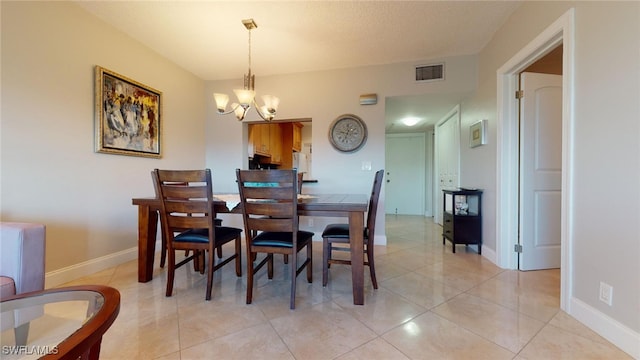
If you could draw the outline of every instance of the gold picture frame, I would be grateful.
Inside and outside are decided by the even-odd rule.
[[[478,121],[470,126],[469,141],[470,141],[469,146],[473,148],[487,143],[486,128],[487,120],[486,119]]]
[[[99,66],[95,66],[95,151],[101,153],[157,158],[161,158],[162,120],[162,92],[131,79]]]

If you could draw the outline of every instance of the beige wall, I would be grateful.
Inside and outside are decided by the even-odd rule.
[[[152,52],[141,44],[101,22],[71,2],[1,2],[2,25],[1,194],[1,220],[45,223],[47,237],[46,272],[73,268],[67,275],[76,277],[105,264],[93,264],[97,259],[119,261],[137,256],[137,211],[131,204],[132,196],[153,196],[150,172],[153,168],[174,168],[203,167],[205,160],[204,114],[203,81]],[[94,153],[94,68],[99,65],[164,92],[162,160]]]
[[[462,148],[461,180],[463,184],[471,179],[486,189],[484,238],[488,247],[495,249],[496,173],[496,71],[547,27],[571,7],[575,7],[574,124],[573,173],[571,217],[568,221],[573,263],[565,265],[572,285],[568,311],[635,356],[640,356],[640,270],[640,121],[640,52],[640,2],[526,2],[516,11],[479,55],[479,87],[475,95],[463,104],[462,139],[468,138],[468,126],[479,119],[489,119],[489,144],[475,149]],[[600,280],[614,286],[613,307],[597,300]]]
[[[477,58],[473,55],[429,60],[433,62],[445,61],[447,70],[446,81],[423,83],[413,82],[414,66],[425,62],[406,63],[266,77],[256,76],[256,90],[258,94],[277,94],[281,100],[278,117],[283,119],[300,118],[311,118],[313,125],[313,177],[318,180],[318,184],[311,185],[307,188],[317,193],[369,193],[372,185],[374,171],[385,168],[385,97],[404,95],[471,92],[475,89],[477,78]],[[243,138],[245,124],[237,122],[232,115],[222,116],[217,115],[211,98],[214,91],[231,93],[231,89],[240,85],[242,80],[207,82],[205,93],[207,101],[207,166],[212,168],[215,186],[218,191],[233,191],[236,187],[233,169],[246,166],[247,148]],[[340,153],[332,148],[327,136],[331,122],[340,115],[347,113],[356,114],[364,120],[368,129],[368,138],[364,147],[357,152],[349,154]],[[376,243],[385,243],[384,217],[377,217]],[[359,105],[360,94],[377,93],[378,105]],[[335,219],[317,218],[310,229],[316,232],[317,241],[325,225]],[[371,161],[372,171],[362,171],[363,161]],[[383,188],[379,209],[384,212],[384,199],[385,193]],[[249,120],[255,120],[258,116],[251,110]],[[234,219],[228,218],[229,223],[233,224]]]

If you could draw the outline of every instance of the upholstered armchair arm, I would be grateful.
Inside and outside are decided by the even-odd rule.
[[[17,294],[44,289],[45,271],[45,226],[41,224],[24,223],[2,222],[0,225],[0,275],[12,278],[14,280]]]

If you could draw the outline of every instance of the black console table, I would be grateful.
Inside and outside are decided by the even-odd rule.
[[[471,244],[477,245],[478,249],[478,254],[481,254],[482,238],[481,199],[482,191],[474,189],[461,189],[457,190],[443,190],[443,246],[447,238],[452,244],[454,254],[456,251],[456,244],[464,244],[467,246]]]

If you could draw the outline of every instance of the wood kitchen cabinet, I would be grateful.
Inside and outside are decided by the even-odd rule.
[[[270,144],[271,164],[275,164],[278,165],[282,163],[283,145],[282,141],[282,137],[281,124],[271,123],[269,126],[270,138],[269,142]]]
[[[478,254],[481,254],[482,238],[481,198],[482,190],[464,190],[443,190],[443,246],[447,239],[451,241],[453,246],[453,253],[456,253],[456,244],[463,244],[467,245],[474,244],[478,246]]]
[[[253,124],[249,125],[249,140],[253,145],[255,155],[256,154],[264,156],[271,156],[271,152],[270,145],[271,147],[270,126],[271,124],[265,123],[267,124]]]
[[[282,129],[283,147],[288,149],[290,147],[292,151],[299,152],[302,150],[302,130],[303,124],[299,122],[293,122],[291,123],[285,123],[281,124]]]
[[[259,163],[266,165],[276,165],[280,169],[291,169],[293,166],[293,152],[300,152],[302,149],[302,129],[304,125],[299,122],[286,122],[276,123],[263,123],[249,124],[248,128],[249,136],[249,141],[253,146],[254,154],[260,156]]]

